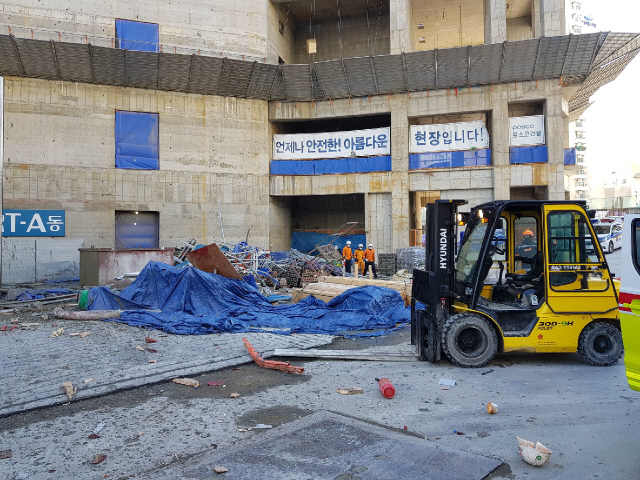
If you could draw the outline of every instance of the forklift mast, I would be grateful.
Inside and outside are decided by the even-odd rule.
[[[427,205],[426,218],[425,253],[425,270],[413,270],[413,277],[411,312],[411,343],[416,346],[416,352],[418,356],[432,362],[440,360],[441,350],[439,329],[450,314],[452,297],[455,290],[455,262],[457,243],[456,235],[458,222],[457,215],[458,207],[467,203],[463,200],[438,200]],[[416,301],[424,304],[425,310],[416,310]]]

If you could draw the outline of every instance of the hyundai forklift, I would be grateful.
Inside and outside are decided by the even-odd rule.
[[[615,364],[623,354],[616,286],[583,201],[495,201],[477,206],[465,214],[458,211],[468,202],[461,200],[439,200],[427,205],[425,270],[414,270],[411,309],[411,341],[419,358],[433,362],[439,361],[443,354],[460,367],[481,367],[489,363],[497,353],[521,352],[560,353],[576,352],[591,365],[604,366]]]

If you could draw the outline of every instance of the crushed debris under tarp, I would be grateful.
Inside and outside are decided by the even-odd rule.
[[[121,310],[119,318],[106,320],[124,323],[134,326],[154,328],[176,334],[203,334],[223,332],[265,332],[285,334],[298,333],[335,334],[353,336],[374,336],[384,334],[410,322],[410,311],[405,308],[403,299],[397,291],[381,287],[369,286],[351,289],[326,304],[310,296],[295,305],[273,305],[254,287],[243,281],[226,278],[219,275],[207,273],[191,267],[178,268],[157,262],[150,262],[139,275],[136,281],[119,294],[105,287],[97,287],[90,290],[88,306],[89,310]]]

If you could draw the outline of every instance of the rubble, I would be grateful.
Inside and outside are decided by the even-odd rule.
[[[73,386],[72,382],[68,381],[64,381],[66,382],[63,382],[62,386],[65,392],[69,399],[72,399],[73,397],[77,392],[77,387]]]

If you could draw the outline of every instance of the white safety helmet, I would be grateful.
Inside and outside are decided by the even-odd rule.
[[[359,248],[363,248],[363,244],[359,244],[358,247]]]
[[[347,241],[346,244],[348,246],[352,245],[351,244],[351,241]]]
[[[373,248],[373,244],[370,243],[368,246],[369,248]]]

